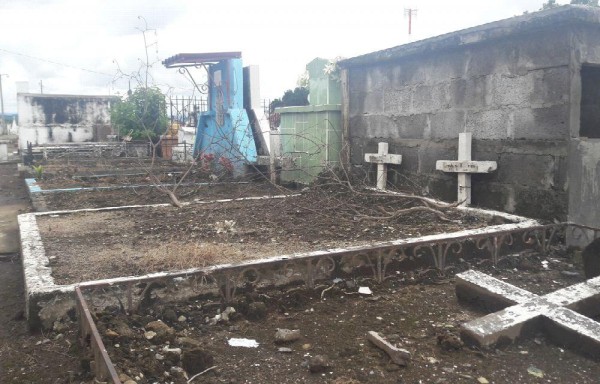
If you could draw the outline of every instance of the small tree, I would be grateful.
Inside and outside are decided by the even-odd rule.
[[[168,122],[166,110],[166,102],[164,94],[156,87],[139,87],[134,91],[129,93],[125,100],[119,102],[111,108],[111,116],[112,124],[118,129],[120,136],[129,136],[133,139],[147,139],[154,140],[166,131]]]
[[[544,10],[554,8],[560,6],[560,5],[556,3],[556,0],[549,0],[545,3],[543,3],[541,8],[540,9],[540,10]]]
[[[571,0],[569,4],[578,5],[585,5],[598,7],[599,5],[599,0]],[[548,0],[548,1],[542,4],[542,8],[540,8],[540,10],[544,10],[558,7],[561,5],[556,3],[556,0]]]
[[[585,5],[598,7],[599,5],[599,0],[571,0],[571,4]]]
[[[308,97],[309,93],[309,89],[305,87],[301,86],[302,87],[296,87],[293,91],[289,89],[285,91],[283,97],[280,99],[275,99],[270,103],[269,108],[269,124],[272,129],[278,127],[280,122],[280,115],[275,113],[275,109],[280,107],[297,106],[304,106],[309,105]]]

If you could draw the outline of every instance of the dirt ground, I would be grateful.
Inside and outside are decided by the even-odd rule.
[[[488,220],[453,209],[446,209],[444,219],[429,211],[408,212],[387,218],[384,213],[419,206],[418,201],[399,197],[392,197],[370,192],[357,193],[335,187],[324,191],[318,187],[304,192],[299,196],[276,199],[200,204],[194,204],[181,208],[170,207],[141,208],[111,211],[42,216],[38,217],[38,225],[55,281],[60,284],[170,270],[178,270],[224,263],[355,245],[366,245],[376,242],[455,231],[496,223],[497,219]]]
[[[129,158],[131,159],[86,159],[79,163],[73,160],[67,162],[56,159],[44,162],[42,178],[31,171],[29,176],[36,178],[40,187],[44,190],[79,188],[102,188],[98,190],[90,190],[43,193],[46,210],[58,210],[82,208],[95,208],[130,205],[171,203],[167,193],[156,185],[161,185],[172,192],[176,183],[181,181],[181,185],[177,187],[175,194],[181,203],[196,200],[205,200],[290,193],[289,189],[268,183],[264,176],[257,173],[238,180],[233,180],[225,174],[215,174],[200,164],[192,166],[157,160],[155,164],[151,166],[148,159]]]
[[[252,291],[240,294],[227,321],[214,319],[227,308],[217,300],[191,300],[174,305],[158,302],[137,314],[125,314],[116,309],[96,313],[101,333],[118,371],[140,383],[165,382],[184,383],[196,373],[205,372],[194,379],[193,383],[332,383],[339,384],[368,383],[597,383],[600,376],[600,365],[595,361],[553,344],[541,333],[530,339],[500,349],[480,350],[463,346],[458,337],[460,324],[483,315],[485,311],[457,301],[452,277],[432,279],[431,273],[417,274],[402,274],[380,286],[371,280],[359,278],[321,286],[313,290],[296,287],[275,291]],[[532,252],[503,259],[497,269],[476,260],[459,265],[460,270],[475,267],[506,281],[539,294],[548,292],[581,281],[580,272],[566,253],[560,252],[547,257]],[[376,331],[393,343],[409,351],[413,357],[407,366],[399,366],[366,339],[367,331]],[[298,330],[300,335],[296,341],[276,342],[277,329]],[[227,344],[233,338],[251,339],[259,343],[256,348],[233,347]],[[373,295],[357,295],[358,286],[369,286]]]
[[[160,204],[171,203],[168,195],[154,187],[147,187],[127,188],[112,190],[92,190],[76,192],[61,192],[45,193],[44,198],[48,211],[72,209],[112,207],[116,206]],[[180,202],[190,202],[196,200],[210,200],[254,196],[273,195],[291,192],[287,189],[274,187],[269,184],[257,182],[250,184],[236,184],[232,183],[189,186],[183,186],[177,189],[177,196]]]
[[[199,163],[195,165],[175,163],[157,158],[153,163],[151,159],[133,158],[100,158],[64,161],[64,159],[57,159],[47,160],[41,163],[42,169],[41,177],[33,171],[29,175],[36,178],[43,189],[51,189],[124,185],[149,185],[159,181],[165,184],[175,184],[183,179],[181,183],[199,183],[227,179],[227,174],[222,171],[218,172],[212,167],[206,164]],[[248,175],[248,179],[257,178],[258,174],[254,177]]]
[[[2,248],[9,251],[0,254],[0,383],[77,383],[81,381],[79,358],[77,354],[75,326],[46,334],[30,333],[23,315],[24,307],[23,276],[18,243],[18,232],[15,226],[0,227],[2,244],[7,245],[7,239],[11,240],[9,246]],[[23,182],[18,176],[16,164],[0,164],[0,217],[5,221],[16,223],[16,215],[30,210]]]
[[[199,299],[168,305],[158,302],[136,314],[125,314],[114,308],[96,313],[105,342],[119,370],[140,383],[187,383],[182,366],[191,374],[209,370],[194,379],[193,383],[487,383],[596,383],[600,373],[599,363],[550,343],[543,334],[515,345],[485,352],[461,346],[455,337],[460,324],[483,314],[482,310],[456,302],[452,276],[445,277],[430,269],[402,273],[382,285],[359,277],[310,290],[297,287],[266,291],[248,291],[238,296],[228,321],[210,322],[227,307],[218,300]],[[443,219],[431,212],[396,215],[400,210],[415,207],[415,201],[386,200],[376,196],[355,195],[352,201],[345,191],[322,188],[316,191],[303,191],[302,197],[288,201],[195,205],[182,209],[167,207],[152,211],[120,211],[116,213],[82,214],[79,223],[69,216],[49,217],[39,221],[52,264],[64,282],[107,276],[144,273],[150,270],[178,269],[195,254],[197,266],[230,260],[263,250],[319,249],[351,242],[370,242],[500,223],[445,210]],[[59,325],[47,334],[29,334],[23,316],[24,307],[22,273],[18,253],[0,258],[0,383],[90,383],[85,357],[78,352],[75,321]],[[581,281],[580,270],[567,253],[559,251],[549,257],[532,253],[504,259],[498,269],[477,260],[464,261],[457,268],[463,271],[473,266],[536,293],[543,293]],[[413,358],[406,368],[391,363],[386,355],[366,340],[366,331],[376,331],[411,352]],[[24,194],[21,184],[6,181],[16,179],[16,164],[0,177],[1,195],[9,190],[21,199]],[[300,329],[300,340],[279,344],[274,341],[276,329]],[[166,336],[148,339],[149,322],[164,320]],[[252,338],[259,343],[258,348],[229,347],[227,341],[231,338]],[[99,193],[95,205],[126,201],[113,195]],[[356,293],[359,286],[369,286],[374,294],[362,297]],[[145,258],[127,252],[141,248]],[[77,269],[92,274],[84,276],[70,272]],[[187,361],[193,355],[200,356],[200,363]],[[71,208],[77,208],[80,201],[71,200]],[[61,198],[68,204],[69,194]],[[169,260],[166,255],[180,255]]]

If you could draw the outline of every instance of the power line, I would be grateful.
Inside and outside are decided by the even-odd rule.
[[[47,59],[45,59],[17,52],[11,51],[6,49],[0,48],[0,51],[24,57],[49,63],[56,65],[65,67],[79,70],[91,73],[107,76],[113,77],[114,75],[79,67],[68,64],[57,62]]]

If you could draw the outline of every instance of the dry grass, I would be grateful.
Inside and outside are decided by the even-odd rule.
[[[183,243],[172,241],[152,249],[142,256],[131,256],[126,258],[123,262],[128,271],[133,271],[135,275],[161,271],[171,271],[205,267],[211,265],[227,263],[234,263],[243,260],[243,253],[238,249],[234,248],[227,244],[199,243]]]

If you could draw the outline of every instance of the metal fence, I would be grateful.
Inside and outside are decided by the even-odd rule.
[[[34,146],[29,143],[27,148],[23,154],[23,160],[25,165],[31,165],[34,160],[58,159],[62,158],[67,159],[98,158],[127,157],[148,157],[152,156],[152,145],[147,141],[133,141],[129,142],[121,141],[119,142],[94,142],[72,143],[66,143],[55,145],[44,145]]]
[[[207,98],[203,97],[177,96],[169,97],[168,112],[172,123],[176,122],[183,126],[197,126],[199,114],[208,110]]]

